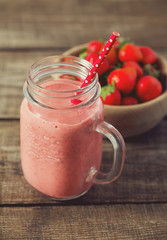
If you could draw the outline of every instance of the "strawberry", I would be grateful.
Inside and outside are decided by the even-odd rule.
[[[108,54],[107,57],[107,58],[110,63],[110,64],[115,65],[117,58],[117,52],[115,47],[111,48],[111,49]]]
[[[123,62],[126,61],[142,61],[142,59],[143,57],[141,52],[139,48],[134,44],[130,43],[126,43],[126,45],[125,43],[121,49],[120,48],[119,55],[119,60]]]
[[[86,56],[85,59],[91,63],[94,64],[97,59],[99,55],[99,54],[95,52],[92,52]]]
[[[138,104],[138,100],[134,97],[130,96],[127,96],[123,98],[122,101],[122,105],[131,105]]]
[[[153,99],[159,96],[162,92],[162,86],[159,80],[152,76],[151,76],[147,75],[149,76],[144,76],[140,78],[136,86],[136,96],[143,102],[145,102]]]
[[[150,48],[146,46],[142,46],[139,48],[142,53],[143,57],[142,63],[143,62],[145,64],[150,64],[154,63],[157,59],[157,56],[155,52]]]
[[[100,52],[104,46],[104,43],[101,41],[97,40],[93,40],[89,42],[87,47],[89,51],[90,50],[92,52]]]
[[[125,45],[127,43],[133,43],[131,40],[123,37],[119,37],[119,40],[118,38],[114,44],[114,48],[115,46],[117,50],[118,50],[124,46],[122,45]]]
[[[103,62],[98,69],[97,72],[99,75],[99,76],[106,72],[109,68],[110,66],[109,61],[105,58]]]
[[[123,65],[123,68],[127,67],[131,67],[135,69],[137,73],[137,75],[142,76],[143,75],[143,71],[139,64],[137,62],[133,61],[127,61],[129,62],[125,62]]]
[[[119,90],[117,89],[116,88],[114,83],[111,85],[107,85],[103,87],[102,86],[101,93],[100,97],[103,103],[103,104],[110,105],[120,105],[121,103],[121,95]]]
[[[103,62],[100,66],[97,71],[98,74],[101,75],[106,72],[109,68],[110,66],[109,61],[105,58]],[[86,60],[93,64],[95,63],[99,55],[97,52],[92,52],[84,58],[86,59]]]
[[[135,69],[130,67],[126,67],[128,68],[119,68],[112,71],[109,75],[107,79],[108,83],[112,85],[112,82],[116,82],[115,83],[116,88],[117,88],[125,94],[129,94],[134,88],[136,83],[137,73]]]

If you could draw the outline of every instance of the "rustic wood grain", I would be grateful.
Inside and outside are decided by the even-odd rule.
[[[102,186],[94,185],[90,191],[84,196],[76,200],[65,203],[66,204],[89,204],[108,203],[147,202],[167,202],[167,180],[166,176],[167,162],[166,160],[167,152],[166,144],[167,140],[167,121],[164,120],[155,128],[151,131],[147,133],[137,137],[126,139],[126,156],[124,168],[121,176],[117,181],[109,185]],[[19,132],[19,121],[0,121],[0,195],[0,204],[6,204],[55,203],[50,199],[45,197],[29,186],[29,185],[24,179],[21,168],[20,161]],[[112,149],[108,140],[104,140],[103,149],[103,158],[106,160],[102,166],[103,171],[111,166],[110,161],[112,154]],[[59,205],[64,203],[54,202]]]
[[[7,118],[19,118],[19,111],[21,102],[23,98],[23,90],[22,92],[23,84],[26,79],[28,70],[33,63],[43,57],[46,57],[50,55],[57,55],[61,54],[61,50],[53,50],[51,51],[30,51],[20,52],[16,51],[12,52],[11,51],[7,52],[1,52],[1,56],[3,60],[0,65],[0,103],[1,101],[0,110],[0,118],[4,119]]]
[[[135,40],[139,44],[149,45],[153,47],[166,47],[167,32],[165,30],[167,20],[166,15],[166,0],[144,0],[140,1],[134,0],[123,0],[83,1],[77,1],[69,0],[64,3],[60,0],[37,1],[21,0],[17,0],[13,1],[9,0],[0,0],[0,20],[1,24],[0,33],[1,38],[0,47],[10,49],[17,48],[56,47],[71,47],[79,44],[83,42],[87,42],[91,39],[96,38],[108,38],[108,36],[114,29],[120,32],[122,36],[128,36]]]
[[[128,205],[84,206],[67,206],[59,207],[53,206],[23,207],[13,207],[1,208],[0,223],[2,227],[0,230],[1,240],[7,240],[11,239],[24,240],[22,239],[31,240],[45,239],[56,240],[74,240],[72,239],[81,240],[87,239],[96,240],[134,240],[153,240],[157,239],[162,240],[166,240],[167,232],[167,204],[153,204],[147,205]]]

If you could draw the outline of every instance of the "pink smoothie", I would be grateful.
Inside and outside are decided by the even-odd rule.
[[[102,139],[101,135],[93,130],[96,123],[103,118],[103,106],[100,99],[96,100],[92,105],[83,107],[76,110],[65,111],[63,112],[55,110],[52,110],[38,106],[36,106],[24,99],[21,106],[21,159],[23,172],[26,179],[35,189],[45,194],[58,199],[72,198],[80,195],[87,191],[92,185],[94,176],[99,169],[101,161],[101,157]],[[48,86],[47,89],[57,89],[69,90],[70,86],[57,84]],[[72,103],[68,100],[67,100],[67,105]]]

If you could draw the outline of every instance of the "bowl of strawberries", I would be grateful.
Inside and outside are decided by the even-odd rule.
[[[103,63],[98,70],[99,80],[101,87],[101,99],[104,105],[104,119],[118,129],[124,137],[130,137],[141,134],[153,128],[164,118],[167,113],[167,74],[167,63],[162,57],[158,56],[154,50],[147,46],[139,46],[127,39],[123,38],[119,38],[116,42],[114,46],[109,52]],[[82,58],[94,64],[105,44],[105,41],[93,40],[88,43],[76,46],[65,52],[64,55],[70,55]]]

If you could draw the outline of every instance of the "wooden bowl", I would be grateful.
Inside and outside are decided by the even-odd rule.
[[[124,137],[130,137],[141,134],[151,129],[157,125],[165,116],[167,113],[167,98],[166,83],[167,63],[163,58],[159,57],[159,61],[161,66],[162,72],[166,74],[163,75],[165,76],[164,81],[165,91],[158,97],[157,98],[147,102],[139,104],[127,106],[118,106],[104,105],[104,117],[105,121],[111,124],[118,129],[123,136]],[[87,47],[87,44],[83,44],[74,47],[66,51],[63,55],[74,56],[78,56],[80,52],[82,49]]]

